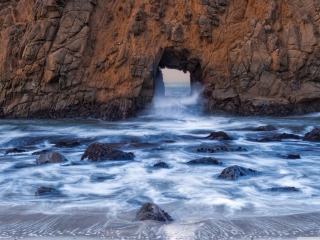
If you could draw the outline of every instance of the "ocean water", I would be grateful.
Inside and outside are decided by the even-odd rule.
[[[299,139],[286,139],[279,142],[257,142],[256,140],[279,133],[294,133],[302,136],[320,124],[320,113],[278,118],[262,117],[208,116],[201,112],[202,100],[198,91],[188,95],[188,88],[169,89],[164,98],[155,98],[152,104],[136,118],[118,122],[106,122],[95,119],[31,120],[0,120],[0,238],[51,236],[94,236],[110,239],[293,239],[303,236],[320,236],[320,143],[303,141]],[[95,163],[80,160],[87,146],[94,142],[110,143],[114,147],[135,153],[135,161],[107,161]],[[156,203],[171,215],[175,222],[166,224],[151,221],[143,222],[131,222],[142,203],[150,201]],[[258,175],[242,177],[235,181],[222,180],[218,178],[223,169],[233,164],[254,169],[262,173]],[[36,156],[31,153],[46,149],[54,150],[62,154],[68,159],[68,163],[58,164],[35,165]],[[185,162],[202,157],[215,157],[223,165],[189,165]],[[61,191],[59,195],[47,197],[35,197],[35,190],[40,186],[51,187]],[[234,139],[223,142],[204,139],[213,131],[224,131]],[[73,148],[55,148],[53,142],[61,140],[78,140],[81,145]],[[242,147],[248,151],[235,151],[197,152],[198,148],[214,148],[222,146],[233,148]],[[299,187],[299,192],[269,192],[270,187]],[[272,125],[278,129],[271,132],[254,132],[252,128],[268,124]],[[26,150],[25,152],[5,155],[5,150],[16,147]],[[169,169],[157,169],[152,166],[159,161],[164,161],[169,165]],[[301,159],[285,159],[286,154],[300,154]]]

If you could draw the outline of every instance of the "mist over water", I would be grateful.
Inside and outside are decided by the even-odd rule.
[[[320,213],[320,178],[319,157],[320,143],[303,141],[299,139],[285,139],[280,142],[258,142],[253,140],[284,132],[302,135],[320,124],[320,112],[308,115],[277,118],[217,116],[206,116],[201,113],[201,90],[195,91],[188,95],[188,88],[168,89],[165,97],[156,97],[148,109],[135,118],[120,122],[107,122],[96,120],[0,120],[0,216],[0,237],[18,236],[75,235],[103,236],[107,238],[152,239],[212,239],[293,238],[300,236],[319,236]],[[109,143],[120,150],[135,152],[135,161],[109,161],[94,163],[79,160],[89,144],[94,142]],[[175,220],[171,225],[151,222],[131,222],[139,208],[146,201],[154,202],[168,212]],[[225,167],[237,165],[258,170],[261,174],[254,176],[242,177],[235,181],[222,180],[217,177]],[[59,164],[35,165],[36,156],[30,154],[43,149],[49,149],[60,152],[68,159],[67,163]],[[185,162],[202,157],[214,157],[224,165],[189,165]],[[60,196],[36,197],[34,192],[40,186],[52,187],[60,191]],[[203,139],[214,131],[224,131],[235,140],[225,142]],[[247,148],[247,151],[237,151],[197,152],[198,148],[213,148],[222,146]],[[59,140],[79,140],[82,145],[72,148],[55,148],[53,142]],[[269,192],[267,188],[288,186],[299,188],[300,192]],[[252,128],[268,124],[275,126],[278,130],[270,132],[253,132]],[[23,148],[27,152],[4,155],[6,150],[14,147]],[[152,166],[159,161],[163,161],[170,165],[169,169],[158,169]],[[285,159],[286,154],[300,154],[301,159]]]

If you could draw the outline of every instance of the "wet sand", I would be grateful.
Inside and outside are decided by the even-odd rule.
[[[88,214],[73,214],[75,215],[30,213],[18,214],[1,213],[0,226],[0,239],[25,239],[54,240],[58,239],[65,240],[74,239],[78,240],[105,239],[213,239],[296,239],[299,237],[320,237],[320,212],[314,213],[280,216],[225,218],[213,218],[201,221],[196,221],[180,219],[176,219],[173,223],[166,224],[152,221],[140,222],[131,222],[130,217],[134,215],[132,211],[118,218],[108,219],[107,213],[102,213]]]

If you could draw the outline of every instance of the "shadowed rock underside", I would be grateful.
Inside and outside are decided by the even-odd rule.
[[[190,72],[191,83],[200,82],[205,88],[206,108],[208,112],[225,112],[244,115],[282,115],[307,113],[320,110],[320,48],[319,44],[320,12],[320,0],[269,0],[122,0],[59,0],[45,1],[23,0],[1,0],[0,8],[0,116],[10,118],[97,117],[107,120],[124,119],[135,115],[139,110],[144,108],[153,98],[158,66],[172,68]]]

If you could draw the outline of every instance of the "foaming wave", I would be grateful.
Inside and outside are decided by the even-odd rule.
[[[172,117],[179,118],[184,116],[195,115],[200,115],[201,111],[201,107],[199,108],[203,102],[202,95],[203,89],[202,87],[194,88],[189,96],[183,96],[184,89],[182,88],[171,89],[171,92],[175,90],[175,94],[170,94],[171,96],[164,97],[160,96],[154,97],[153,101],[146,114],[148,114],[166,117]],[[182,94],[179,96],[179,92]]]

